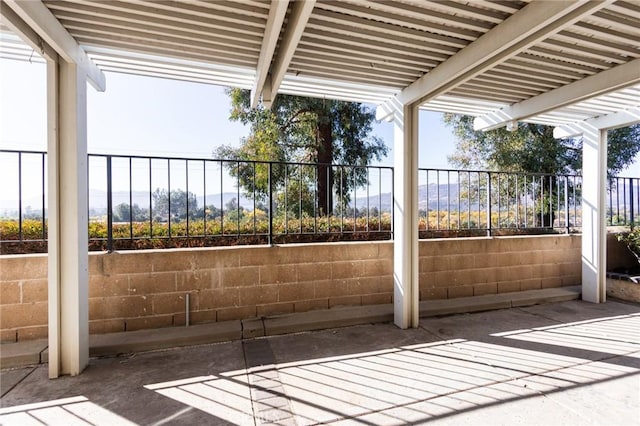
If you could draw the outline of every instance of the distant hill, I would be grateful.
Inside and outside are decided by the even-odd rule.
[[[446,209],[449,205],[457,207],[458,188],[457,184],[442,185],[430,184],[419,186],[419,209],[436,209],[439,205],[440,209]],[[107,191],[92,188],[89,192],[89,208],[96,214],[106,214],[107,202]],[[383,211],[390,211],[392,207],[391,192],[368,196],[368,202],[369,208],[377,208]],[[223,206],[233,199],[238,197],[237,192],[226,192],[221,194],[207,194],[206,199],[207,205],[214,205],[219,208],[222,200]],[[18,200],[0,200],[0,216],[11,217],[17,217]],[[131,196],[131,201],[144,209],[149,207],[150,194],[145,191],[132,191]],[[113,196],[113,207],[123,203],[129,204],[130,198],[128,191],[114,191]],[[42,197],[31,197],[23,199],[23,210],[29,205],[33,211],[40,211]],[[239,205],[249,210],[253,210],[253,200],[246,197],[240,192]],[[367,205],[367,197],[357,197],[355,203],[357,209],[365,209]],[[196,196],[199,208],[204,205],[204,196]],[[461,207],[466,208],[466,203]]]

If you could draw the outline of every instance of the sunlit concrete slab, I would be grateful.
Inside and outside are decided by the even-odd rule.
[[[84,375],[48,381],[46,365],[2,372],[1,422],[14,424],[67,424],[227,424],[252,425],[361,424],[390,425],[433,423],[438,425],[535,424],[573,425],[596,424],[637,424],[640,407],[640,335],[637,331],[640,306],[610,301],[600,306],[578,301],[524,308],[423,319],[419,329],[398,330],[391,323],[364,325],[112,357],[92,359]],[[553,318],[566,317],[573,320],[561,321]]]

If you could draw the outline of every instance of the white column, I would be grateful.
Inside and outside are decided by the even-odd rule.
[[[583,152],[582,209],[582,299],[589,302],[601,303],[606,301],[606,188],[607,164],[607,130],[598,129],[589,125],[585,125],[583,133]]]
[[[418,269],[418,183],[418,108],[414,105],[399,107],[394,114],[394,268],[394,322],[399,328],[419,327],[419,292]]]
[[[48,149],[48,226],[49,350],[49,377],[54,378],[64,374],[77,375],[87,366],[89,351],[88,328],[88,233],[87,168],[86,91],[86,76],[78,66],[61,60],[48,60],[47,65]]]

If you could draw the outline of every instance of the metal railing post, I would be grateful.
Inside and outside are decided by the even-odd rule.
[[[491,236],[492,235],[492,231],[491,204],[491,174],[489,171],[487,174],[487,236]]]
[[[633,182],[633,178],[629,178],[629,193],[630,215],[630,227],[632,231],[634,227],[634,199]]]
[[[273,163],[269,162],[268,165],[268,200],[269,204],[268,215],[268,244],[271,245],[273,244],[273,205],[274,207],[273,198],[273,177],[272,172],[273,174],[272,167]]]
[[[566,234],[570,234],[570,226],[569,205],[569,193],[568,182],[569,178],[570,177],[566,176],[564,182],[564,194],[565,216],[565,220]]]
[[[109,154],[106,158],[107,172],[107,249],[108,253],[113,251],[113,216],[112,209],[113,205],[112,178],[112,158]]]

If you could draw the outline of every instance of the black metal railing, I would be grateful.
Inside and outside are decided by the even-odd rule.
[[[88,159],[90,249],[97,250],[324,241],[363,239],[390,239],[393,231],[393,168],[374,166],[324,165],[320,164],[89,154]],[[442,169],[419,169],[419,224],[421,237],[515,233],[572,232],[581,228],[581,177],[572,175],[549,175]],[[4,252],[22,252],[21,244],[28,243],[31,251],[45,251],[47,234],[46,152],[0,150],[0,171],[3,183],[0,199],[0,240]],[[640,179],[616,177],[609,179],[607,217],[609,225],[633,226],[638,220],[637,213],[640,209]]]
[[[420,204],[419,208],[420,228],[423,234],[451,233],[453,231],[467,231],[490,235],[508,230],[512,232],[516,231],[539,232],[546,230],[560,230],[568,233],[581,227],[581,177],[576,175],[559,175],[462,170],[432,169],[419,169]]]
[[[92,224],[106,223],[103,235],[95,229],[89,236],[93,242],[106,241],[106,249],[129,247],[134,240],[162,240],[185,239],[201,244],[263,243],[367,238],[371,239],[390,238],[392,230],[390,205],[382,206],[382,191],[394,179],[391,167],[334,165],[230,160],[103,155],[89,154],[89,180],[91,188],[104,176],[105,191],[101,200],[95,195],[89,197],[90,220]],[[371,194],[378,195],[378,204],[371,202]]]

